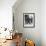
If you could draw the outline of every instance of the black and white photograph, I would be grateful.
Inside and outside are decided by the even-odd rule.
[[[23,26],[26,27],[33,27],[31,28],[35,27],[35,13],[24,13],[23,16]]]

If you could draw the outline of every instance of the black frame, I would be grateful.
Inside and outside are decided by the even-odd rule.
[[[34,28],[35,27],[35,13],[23,13],[23,26],[24,28]],[[32,24],[33,26],[31,26],[31,23],[30,24],[26,24],[30,26],[25,26],[25,19],[26,17],[25,17],[26,14],[28,16],[28,19],[29,19],[29,16],[31,16],[31,18],[30,19],[32,18],[32,21],[30,20],[30,22],[32,22]],[[29,23],[29,21],[27,19],[28,23]],[[33,22],[32,21],[33,21]]]

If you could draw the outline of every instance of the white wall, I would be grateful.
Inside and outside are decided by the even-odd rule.
[[[42,0],[41,3],[41,34],[42,42],[42,46],[46,46],[46,0]]]
[[[0,0],[0,27],[6,27],[10,29],[12,28],[12,7],[16,1],[17,0]]]
[[[19,3],[21,4],[16,7],[16,5],[14,5],[15,7],[13,9],[15,22],[15,29],[19,31],[17,32],[22,32],[23,33],[23,37],[26,38],[30,39],[35,41],[36,46],[41,46],[41,1],[39,0],[23,0],[23,2]],[[35,28],[24,28],[23,25],[23,13],[35,13]]]

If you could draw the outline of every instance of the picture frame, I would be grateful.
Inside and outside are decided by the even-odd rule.
[[[15,29],[15,20],[14,16],[15,17],[13,12],[13,21],[12,19],[13,23],[13,32]]]
[[[23,13],[23,27],[28,28],[34,28],[35,26],[35,13]]]

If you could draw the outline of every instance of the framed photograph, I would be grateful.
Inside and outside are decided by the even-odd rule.
[[[14,17],[15,17],[13,12],[13,31],[15,30],[15,18]]]
[[[28,27],[33,28],[35,27],[35,13],[23,13],[23,27],[27,27],[28,29]]]

